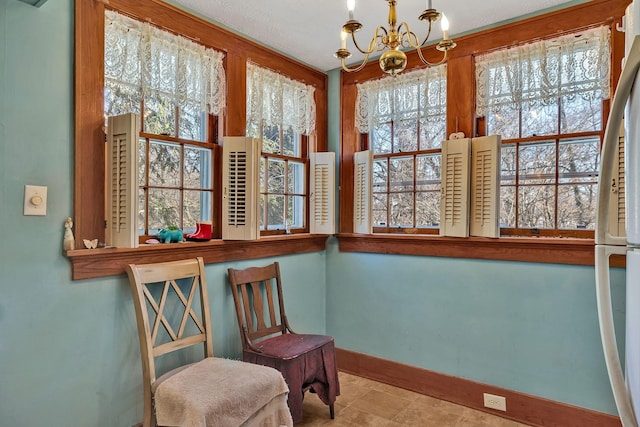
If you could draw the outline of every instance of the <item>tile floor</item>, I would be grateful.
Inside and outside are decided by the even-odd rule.
[[[343,427],[349,426],[378,427],[399,427],[403,426],[442,427],[525,427],[525,425],[466,407],[435,399],[424,395],[341,372],[340,377],[341,394],[335,404],[335,420],[330,420],[328,407],[322,403],[316,395],[307,392],[304,401],[304,419],[296,427],[320,426]]]

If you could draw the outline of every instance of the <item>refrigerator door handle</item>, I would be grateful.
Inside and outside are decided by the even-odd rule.
[[[626,254],[627,247],[606,246],[596,245],[595,250],[595,265],[597,300],[598,313],[602,344],[608,373],[617,408],[623,427],[638,427],[619,356],[615,331],[611,298],[610,280],[609,275],[610,271],[609,257],[613,254]]]
[[[599,182],[596,221],[595,244],[626,246],[626,238],[613,236],[609,233],[609,211],[610,189],[609,184],[612,180],[612,166],[615,160],[620,125],[622,121],[626,104],[629,97],[637,74],[640,67],[640,35],[634,37],[634,39],[625,61],[624,65],[612,103],[602,146],[601,153],[601,164]]]

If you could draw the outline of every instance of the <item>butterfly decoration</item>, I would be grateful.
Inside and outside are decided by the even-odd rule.
[[[93,239],[91,240],[87,239],[83,239],[83,241],[85,248],[90,249],[94,249],[98,247],[98,239]]]

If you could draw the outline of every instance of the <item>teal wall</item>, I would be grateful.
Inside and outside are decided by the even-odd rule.
[[[334,336],[338,347],[512,390],[613,414],[617,413],[610,387],[600,340],[596,303],[594,267],[529,263],[339,252],[337,242],[332,238],[327,253],[327,333]],[[329,149],[339,152],[340,128],[332,121],[339,120],[339,70],[329,71]],[[612,296],[620,345],[624,340],[624,270],[617,269],[612,272]]]
[[[0,223],[5,224],[0,249],[0,424],[15,427],[131,426],[141,420],[141,376],[134,313],[125,276],[71,282],[70,266],[61,251],[64,219],[73,211],[73,0],[49,0],[39,9],[14,0],[0,0]],[[332,333],[340,347],[606,412],[615,412],[599,344],[592,268],[534,264],[362,254],[339,253],[334,239],[326,252],[280,257],[289,317],[297,331]],[[240,349],[230,293],[226,286],[225,268],[269,263],[265,260],[207,265],[216,355],[238,358]],[[22,216],[24,184],[49,186],[48,214],[44,217]],[[330,72],[330,147],[337,151],[339,136],[339,72]],[[614,295],[619,319],[623,314],[622,272],[616,271]]]

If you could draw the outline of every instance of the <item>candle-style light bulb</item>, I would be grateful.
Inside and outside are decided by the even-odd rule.
[[[355,19],[354,18],[355,0],[347,0],[347,6],[349,14],[349,19],[351,20]]]
[[[346,49],[346,41],[348,34],[347,32],[343,31],[342,30],[340,35],[341,39],[341,49]]]
[[[443,12],[441,22],[441,27],[443,35],[443,40],[448,40],[449,38],[448,29],[449,31],[449,22],[445,14]]]

